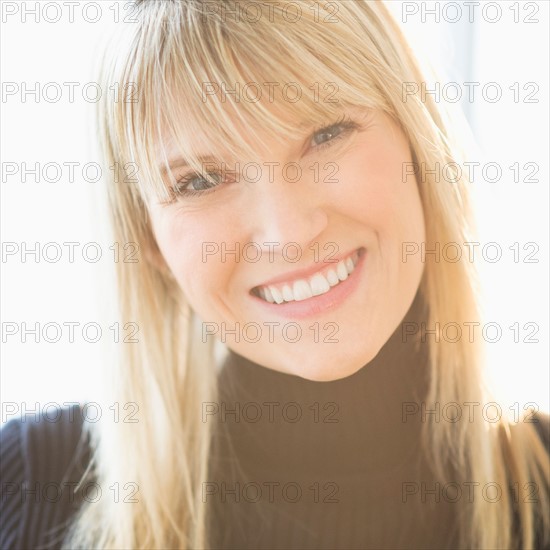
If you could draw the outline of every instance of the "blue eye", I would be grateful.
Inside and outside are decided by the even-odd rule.
[[[196,195],[204,195],[216,189],[224,180],[223,175],[218,172],[210,172],[204,175],[194,172],[193,172],[177,180],[177,182],[172,191],[174,200],[181,197]]]
[[[312,142],[312,146],[318,149],[331,145],[335,141],[342,138],[350,132],[358,127],[356,123],[349,119],[346,119],[331,125],[321,128],[314,133],[311,142]]]
[[[318,132],[314,135],[313,140],[316,145],[320,145],[333,139],[340,134],[342,130],[339,126],[333,126],[326,129],[322,130]]]
[[[229,178],[221,172],[211,172],[204,174],[193,172],[178,179],[170,192],[172,197],[170,202],[174,202],[179,198],[183,197],[202,196],[215,191],[219,187],[226,182],[229,183],[236,181],[235,178]],[[330,147],[336,142],[360,127],[358,123],[355,122],[348,117],[344,117],[338,122],[323,126],[319,128],[311,135],[310,142],[310,147],[317,151],[326,147]]]
[[[208,179],[202,175],[193,173],[178,180],[177,191],[205,191],[213,188],[220,184],[222,180],[221,174],[217,173],[208,173]]]

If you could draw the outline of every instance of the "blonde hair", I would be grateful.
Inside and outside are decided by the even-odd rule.
[[[139,424],[111,423],[93,431],[94,451],[93,472],[101,485],[138,483],[138,504],[115,503],[112,499],[83,505],[65,542],[66,547],[123,548],[202,548],[208,546],[205,506],[201,499],[201,482],[207,479],[210,437],[209,424],[201,422],[201,403],[216,400],[216,374],[214,350],[199,341],[191,308],[185,303],[168,269],[154,263],[159,254],[148,219],[146,196],[168,197],[161,167],[168,161],[159,145],[168,134],[194,169],[202,171],[195,143],[186,143],[181,131],[182,120],[189,134],[200,136],[215,150],[229,151],[236,159],[243,150],[254,156],[253,146],[235,139],[235,119],[244,125],[253,137],[257,127],[283,139],[294,135],[297,119],[320,124],[339,114],[343,104],[381,110],[397,121],[408,138],[414,161],[421,167],[418,186],[426,219],[426,247],[432,249],[435,242],[468,242],[473,237],[466,181],[440,185],[423,169],[458,161],[441,115],[429,96],[423,103],[416,95],[402,100],[403,82],[422,83],[422,76],[402,33],[381,1],[336,1],[338,23],[323,23],[332,16],[321,3],[303,0],[300,20],[288,23],[287,0],[279,0],[266,16],[252,22],[215,11],[204,0],[164,1],[141,0],[136,4],[138,23],[128,25],[104,56],[102,80],[104,86],[133,84],[138,93],[115,102],[106,98],[100,107],[101,136],[111,179],[108,186],[115,241],[139,243],[144,262],[117,264],[121,318],[139,324],[140,343],[127,345],[113,370],[113,395],[119,403],[136,402],[140,406]],[[496,481],[504,488],[513,480],[521,486],[530,481],[548,487],[548,455],[530,423],[513,425],[505,418],[490,426],[484,421],[424,424],[424,447],[440,480]],[[521,501],[517,506],[522,538],[515,537],[512,496],[505,490],[498,505],[478,498],[461,509],[461,548],[532,548],[538,521],[548,537],[548,520],[541,512],[549,503],[545,489],[538,504]],[[478,342],[450,342],[429,345],[430,387],[427,403],[487,402],[482,378],[482,351]],[[472,265],[466,259],[455,262],[427,262],[420,291],[429,309],[428,325],[473,322],[479,317]],[[308,93],[297,103],[288,102],[282,115],[260,102],[203,101],[203,82],[270,82],[275,76],[278,82],[302,82],[304,91],[314,82],[336,84],[339,103],[317,101]],[[131,178],[136,165],[139,169],[137,181]]]

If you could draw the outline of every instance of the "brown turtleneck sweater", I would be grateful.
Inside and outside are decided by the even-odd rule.
[[[204,419],[217,427],[212,453],[212,470],[203,491],[203,499],[211,508],[212,548],[347,548],[447,548],[456,544],[456,505],[421,503],[419,495],[404,497],[405,483],[435,483],[420,452],[420,414],[402,421],[403,404],[421,402],[427,389],[426,346],[418,345],[410,338],[403,343],[401,325],[373,360],[351,376],[331,382],[317,382],[265,368],[233,353],[229,355],[220,376],[220,399]],[[416,300],[404,321],[418,320],[420,303]]]

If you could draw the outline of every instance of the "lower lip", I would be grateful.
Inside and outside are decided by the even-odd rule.
[[[363,252],[359,258],[354,270],[348,278],[332,288],[327,293],[300,301],[287,302],[280,304],[272,304],[256,296],[250,295],[254,300],[273,314],[292,319],[304,319],[317,316],[326,312],[335,310],[355,291],[359,284],[367,251],[363,250]]]

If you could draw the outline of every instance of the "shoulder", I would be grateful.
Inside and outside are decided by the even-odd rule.
[[[82,411],[78,405],[69,408],[55,409],[40,414],[23,416],[9,421],[0,429],[0,477],[2,481],[0,505],[3,520],[0,529],[0,549],[45,547],[55,548],[60,546],[68,522],[83,500],[75,488],[85,472],[91,457],[88,434],[84,427]]]

